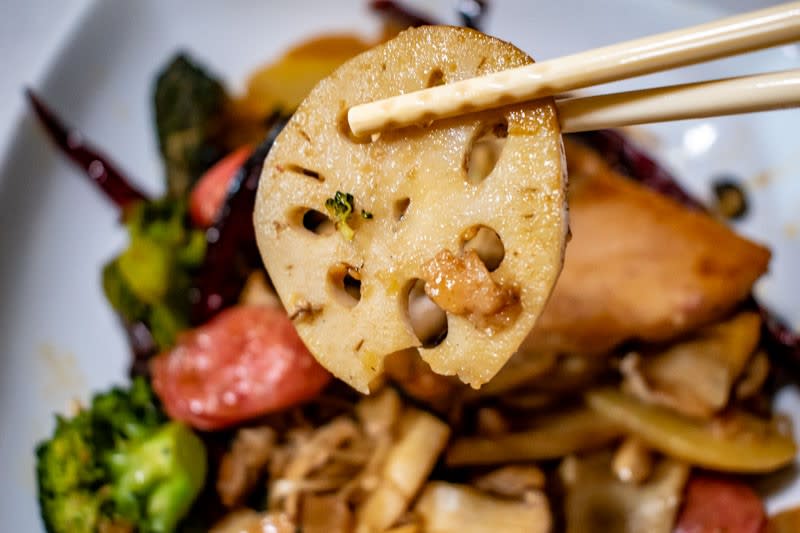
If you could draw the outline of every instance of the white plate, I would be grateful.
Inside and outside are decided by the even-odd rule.
[[[124,380],[129,354],[121,331],[100,290],[99,267],[125,244],[124,234],[115,223],[115,212],[74,169],[58,155],[28,116],[13,135],[0,175],[0,337],[3,347],[0,362],[0,469],[3,484],[0,512],[3,531],[39,531],[33,471],[33,446],[52,428],[52,412],[64,410],[70,400]],[[96,141],[149,191],[161,191],[162,171],[156,148],[149,97],[154,72],[179,48],[184,48],[225,78],[233,89],[240,87],[245,75],[292,43],[323,30],[377,31],[378,24],[359,1],[267,2],[252,0],[225,2],[97,1],[87,11],[52,62],[38,89],[53,106]],[[758,285],[758,294],[797,324],[800,319],[795,273],[800,271],[800,251],[796,240],[800,227],[800,162],[796,130],[800,113],[794,111],[692,122],[646,128],[653,148],[700,198],[707,198],[709,178],[724,171],[743,178],[749,187],[753,211],[740,230],[771,245],[775,253],[770,275]],[[665,0],[645,2],[633,0],[534,2],[496,0],[486,30],[515,43],[540,59],[710,20],[724,13],[708,5]],[[787,47],[733,60],[727,60],[621,84],[627,86],[670,83],[795,67],[800,63],[798,47]],[[772,509],[800,502],[800,486],[794,484],[769,500]],[[452,1],[420,2],[442,20],[453,22]],[[779,403],[797,412],[800,402],[786,394]],[[766,2],[738,2],[737,7],[762,5]]]

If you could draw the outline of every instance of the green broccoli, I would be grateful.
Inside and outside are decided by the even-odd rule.
[[[153,97],[159,145],[166,164],[168,190],[173,197],[181,197],[208,168],[226,153],[225,138],[230,120],[229,114],[229,98],[222,83],[193,61],[185,53],[178,53],[157,76]]]
[[[130,238],[130,246],[104,267],[102,276],[104,292],[111,305],[129,323],[140,321],[147,325],[158,348],[163,349],[172,345],[177,333],[188,326],[189,302],[187,296],[193,274],[202,262],[205,252],[205,237],[202,231],[192,227],[187,218],[185,202],[167,198],[137,204],[127,213],[125,222]]]
[[[326,199],[325,206],[330,216],[333,220],[336,228],[347,240],[352,240],[354,236],[354,231],[348,223],[348,219],[352,215],[354,208],[354,198],[352,194],[337,191],[333,197]]]
[[[71,418],[57,417],[55,430],[51,438],[38,446],[36,470],[41,514],[47,531],[51,533],[91,533],[100,530],[115,530],[160,533],[173,532],[204,486],[207,464],[206,450],[203,443],[189,428],[178,422],[168,420],[159,407],[148,384],[140,377],[127,389],[118,388],[96,395],[88,409],[84,409]]]

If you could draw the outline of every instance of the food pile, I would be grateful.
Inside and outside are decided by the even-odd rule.
[[[797,364],[796,339],[751,298],[754,283],[768,270],[770,250],[739,236],[682,191],[662,169],[615,131],[560,137],[552,101],[522,105],[359,139],[349,136],[342,115],[351,104],[529,62],[519,49],[474,31],[433,26],[396,33],[422,21],[391,2],[374,2],[390,18],[379,46],[349,35],[323,36],[302,44],[252,76],[244,95],[234,96],[206,68],[181,53],[157,74],[153,94],[156,128],[167,179],[164,198],[149,199],[85,141],[66,143],[70,131],[34,96],[37,112],[56,143],[79,165],[103,164],[104,176],[89,175],[119,210],[131,241],[102,271],[103,290],[132,343],[132,384],[101,393],[71,415],[58,416],[54,433],[37,448],[37,482],[43,522],[49,532],[482,532],[612,531],[627,532],[796,531],[800,510],[767,518],[756,482],[793,464],[797,449],[787,419],[772,410],[772,396]]]

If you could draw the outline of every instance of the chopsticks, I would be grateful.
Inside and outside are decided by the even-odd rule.
[[[566,133],[604,129],[630,125],[781,109],[800,106],[800,69],[780,72],[710,81],[612,94],[560,100],[556,102],[562,131]]]
[[[390,127],[400,127],[560,94],[564,92],[775,46],[800,40],[800,1],[722,19],[718,21],[613,45],[568,56],[422,90],[352,107],[348,112],[348,120],[353,133],[358,136],[365,136]],[[752,77],[750,85],[742,78],[737,85],[719,85],[733,80],[707,82],[686,86],[649,90],[656,92],[640,93],[639,98],[650,99],[650,103],[680,102],[690,103],[690,97],[680,99],[680,94],[714,98],[715,91],[747,90],[764,82]],[[746,99],[729,98],[727,107],[718,107],[719,112],[706,112],[700,102],[695,102],[693,115],[680,114],[680,118],[747,111],[735,111]],[[618,95],[609,95],[607,100],[592,100],[591,105],[593,117],[599,116],[598,105],[613,104],[618,111],[624,106]],[[568,104],[574,121],[579,109],[588,109],[588,102]],[[672,115],[652,113],[661,120],[670,120]],[[796,90],[796,74],[786,85]],[[771,77],[771,84],[778,87],[782,82]],[[628,114],[639,107],[626,107]],[[637,93],[623,93],[628,99]],[[772,89],[773,98],[779,91]]]

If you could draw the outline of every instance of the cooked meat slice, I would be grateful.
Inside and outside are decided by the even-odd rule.
[[[569,193],[571,240],[567,249],[564,267],[549,302],[526,343],[541,350],[585,354],[605,353],[627,339],[662,341],[676,337],[723,317],[750,294],[753,284],[767,269],[771,253],[765,248],[737,235],[723,224],[700,212],[691,211],[613,171],[594,151],[570,141],[567,145],[567,157],[571,180]]]
[[[486,330],[490,334],[512,320],[514,315],[510,312],[519,299],[513,289],[502,286],[492,279],[486,266],[474,250],[467,251],[461,256],[457,256],[448,250],[442,250],[423,266],[423,278],[426,282],[425,290],[429,297],[445,311],[468,318],[477,327]]]

